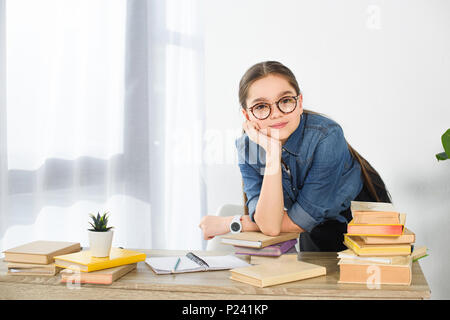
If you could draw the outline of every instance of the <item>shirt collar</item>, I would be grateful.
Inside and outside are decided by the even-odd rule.
[[[304,132],[306,117],[306,116],[303,112],[300,117],[300,121],[298,126],[296,130],[290,135],[286,142],[283,146],[283,149],[292,154],[296,156],[300,156],[300,146]]]

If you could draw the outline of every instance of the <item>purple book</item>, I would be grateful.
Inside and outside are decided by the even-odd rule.
[[[272,256],[279,256],[289,251],[296,252],[294,245],[297,243],[297,239],[293,239],[286,241],[280,243],[268,246],[260,249],[256,248],[251,248],[245,247],[235,246],[235,254],[246,255]],[[295,250],[289,250],[293,248]]]

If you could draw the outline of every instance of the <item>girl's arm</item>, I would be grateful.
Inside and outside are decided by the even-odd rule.
[[[278,235],[281,231],[281,227],[284,214],[284,205],[282,181],[281,162],[281,143],[273,144],[266,148],[266,163],[264,175],[260,193],[254,216],[254,220],[263,233],[272,236]]]
[[[257,124],[247,121],[243,124],[243,128],[251,140],[261,146],[266,151],[266,162],[264,175],[260,193],[254,215],[254,220],[262,233],[273,236],[277,235],[282,231],[282,227],[285,214],[282,182],[281,159],[281,154],[282,142],[276,137],[279,137],[279,131],[270,129],[260,130]]]
[[[285,212],[284,210],[282,219],[280,232],[296,232],[300,233],[305,231],[304,230],[292,221],[290,217],[288,215],[286,211]],[[243,231],[261,231],[258,225],[251,220],[250,216],[246,215],[244,215],[242,219],[242,225]],[[231,218],[230,221],[231,223]]]
[[[232,220],[232,216],[223,217],[219,216],[207,215],[201,219],[199,226],[202,229],[204,238],[205,240],[209,240],[219,235],[225,234],[230,232],[229,226]],[[281,232],[303,232],[305,231],[292,221],[284,210],[281,226]],[[243,215],[242,218],[242,231],[261,231],[258,225],[252,221],[249,215]]]
[[[243,231],[260,231],[268,235],[277,235],[281,232],[301,232],[305,231],[292,221],[284,209],[284,204],[282,184],[281,159],[281,141],[268,136],[253,123],[248,121],[244,123],[243,128],[247,133],[250,139],[265,149],[266,153],[266,165],[260,193],[254,216],[255,224],[248,215],[244,215],[242,223],[243,227]],[[208,215],[201,219],[199,226],[202,229],[205,241],[211,239],[215,236],[230,232],[229,227],[232,217],[226,217],[212,216]]]

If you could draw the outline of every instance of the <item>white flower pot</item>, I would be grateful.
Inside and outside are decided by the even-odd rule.
[[[95,257],[107,257],[110,255],[110,251],[112,243],[113,231],[111,230],[105,232],[97,231],[92,231],[88,230],[89,243],[90,247],[91,255]]]

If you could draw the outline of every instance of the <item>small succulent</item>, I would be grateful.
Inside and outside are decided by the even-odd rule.
[[[93,228],[87,230],[91,231],[104,232],[109,231],[109,230],[114,227],[107,227],[108,219],[108,212],[106,212],[102,215],[100,217],[99,211],[97,215],[97,216],[90,214],[91,219],[92,217],[93,222],[89,222],[90,224]]]

